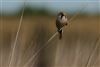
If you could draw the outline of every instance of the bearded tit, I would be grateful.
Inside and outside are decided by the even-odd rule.
[[[57,30],[59,34],[59,39],[63,38],[62,37],[62,31],[63,33],[62,28],[62,27],[66,26],[68,24],[67,21],[68,21],[67,18],[66,14],[62,12],[59,12],[57,16],[56,23]]]

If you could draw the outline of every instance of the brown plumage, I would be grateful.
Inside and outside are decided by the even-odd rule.
[[[59,39],[62,39],[62,29],[61,28],[66,25],[67,25],[67,18],[65,13],[61,12],[59,12],[57,16],[56,22],[56,26],[58,30],[59,35]]]

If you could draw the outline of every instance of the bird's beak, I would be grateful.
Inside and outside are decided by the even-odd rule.
[[[64,24],[67,25],[68,25],[68,23]]]

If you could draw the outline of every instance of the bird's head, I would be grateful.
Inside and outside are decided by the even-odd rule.
[[[59,12],[57,17],[64,22],[67,22],[67,18],[66,13],[62,12]]]
[[[59,12],[58,14],[58,18],[62,18],[64,15],[64,13],[63,12]]]

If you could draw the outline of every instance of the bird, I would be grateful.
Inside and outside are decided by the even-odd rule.
[[[62,31],[63,33],[62,27],[69,25],[68,24],[67,20],[68,21],[66,14],[67,13],[61,12],[60,12],[57,14],[56,23],[57,30],[59,34],[59,39],[62,39]]]

